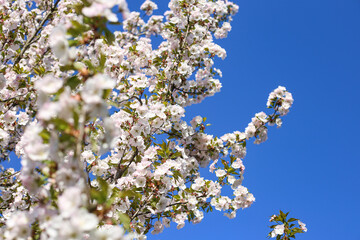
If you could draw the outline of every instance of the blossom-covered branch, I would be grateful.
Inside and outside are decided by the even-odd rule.
[[[171,0],[165,15],[152,15],[157,6],[154,2],[147,0],[139,7],[145,13],[130,12],[124,0],[95,0],[21,1],[3,0],[0,6],[0,46],[1,50],[0,60],[4,63],[0,67],[0,158],[8,161],[10,153],[15,152],[22,165],[20,174],[11,168],[1,169],[0,234],[5,239],[146,239],[147,232],[160,233],[174,221],[180,230],[186,222],[199,223],[207,211],[221,210],[230,218],[235,217],[237,210],[251,206],[255,198],[242,183],[245,168],[243,163],[246,153],[246,143],[253,137],[258,144],[267,140],[267,127],[276,124],[279,128],[282,123],[281,117],[287,114],[293,102],[291,94],[283,87],[278,87],[269,95],[267,106],[273,113],[258,112],[243,132],[237,131],[218,137],[206,134],[206,118],[198,116],[189,122],[184,120],[186,107],[196,104],[220,91],[222,71],[213,67],[216,57],[226,58],[226,50],[214,42],[214,38],[225,38],[231,29],[232,19],[239,7],[230,1],[190,0]],[[206,168],[215,173],[211,179],[203,178],[199,168]],[[157,48],[151,43],[155,35],[163,39]],[[232,196],[224,195],[221,190],[228,185],[232,190]],[[110,31],[109,24],[122,25],[115,31]]]

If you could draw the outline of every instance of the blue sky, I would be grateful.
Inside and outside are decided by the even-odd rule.
[[[223,72],[223,87],[221,92],[199,104],[186,109],[187,119],[197,115],[206,116],[212,125],[207,129],[209,133],[220,136],[225,133],[244,129],[254,114],[264,110],[268,94],[280,84],[293,93],[295,101],[290,113],[284,119],[283,127],[279,129],[271,128],[269,132],[269,140],[261,145],[249,145],[248,154],[244,161],[246,168],[244,184],[257,198],[252,207],[239,212],[236,219],[230,220],[217,213],[207,214],[202,223],[196,225],[188,224],[181,230],[176,230],[175,225],[160,235],[148,235],[150,240],[204,239],[209,240],[227,239],[252,240],[266,239],[269,224],[268,217],[280,210],[291,212],[291,216],[302,219],[310,230],[305,234],[300,234],[296,239],[317,240],[360,239],[358,232],[360,209],[360,176],[358,172],[360,168],[359,138],[360,134],[359,122],[360,114],[359,100],[360,94],[360,0],[238,0],[239,12],[234,19],[233,28],[227,39],[218,41],[227,51],[228,56],[224,61],[218,60],[217,65]],[[168,0],[157,0],[160,9],[154,14],[161,14],[167,7]],[[142,1],[133,0],[129,1],[130,10],[137,10]]]

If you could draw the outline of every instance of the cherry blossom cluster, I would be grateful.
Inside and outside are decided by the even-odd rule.
[[[224,59],[227,52],[213,40],[225,38],[231,29],[232,16],[238,12],[238,6],[227,0],[171,0],[164,15],[152,15],[159,8],[153,1],[147,0],[140,6],[141,12],[130,11],[125,0],[0,0],[0,130],[1,160],[21,161],[21,171],[2,167],[0,174],[0,239],[146,239],[146,233],[159,234],[174,221],[178,229],[183,228],[186,222],[200,223],[207,211],[223,211],[228,218],[234,218],[238,210],[250,207],[256,199],[242,183],[245,169],[243,162],[247,152],[246,143],[253,138],[257,144],[267,141],[267,126],[282,124],[281,117],[287,114],[293,102],[291,94],[283,87],[278,87],[270,95],[266,106],[274,111],[269,115],[263,112],[255,114],[243,132],[237,131],[218,137],[206,133],[206,118],[198,116],[188,122],[184,120],[186,108],[220,91],[222,71],[214,67],[216,57]],[[208,168],[214,178],[207,179],[199,173],[200,168]],[[232,196],[221,193],[224,187],[232,190]],[[162,39],[157,48],[153,43],[154,37]],[[111,24],[116,30],[109,30]]]
[[[272,222],[277,223],[269,227],[273,230],[269,233],[268,237],[271,238],[275,238],[275,236],[277,240],[288,240],[292,238],[296,239],[295,238],[296,234],[301,233],[307,232],[306,224],[305,224],[298,219],[294,218],[291,218],[287,219],[289,212],[288,213],[284,213],[280,210],[279,214],[271,216],[271,217],[269,221]],[[297,228],[295,223],[293,223],[297,221],[298,225],[298,227]]]

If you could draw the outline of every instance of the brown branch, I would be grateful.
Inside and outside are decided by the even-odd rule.
[[[138,153],[138,150],[137,147],[133,154],[131,158],[130,157],[128,165],[124,168],[123,169],[120,167],[121,161],[119,163],[117,169],[117,171],[114,178],[114,182],[118,179],[122,177],[122,176],[129,167],[134,160]]]
[[[18,171],[14,173],[6,176],[1,177],[0,180],[0,181],[8,178],[13,177],[21,172],[19,171]]]

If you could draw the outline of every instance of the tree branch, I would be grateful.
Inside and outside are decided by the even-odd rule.
[[[137,147],[134,153],[130,159],[128,164],[125,168],[121,169],[120,165],[121,167],[121,160],[119,163],[117,169],[117,171],[114,178],[114,183],[117,179],[121,178],[124,173],[129,167],[134,160],[138,153],[138,150]]]

